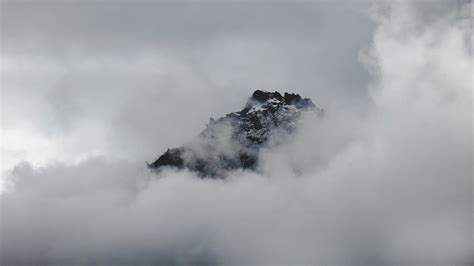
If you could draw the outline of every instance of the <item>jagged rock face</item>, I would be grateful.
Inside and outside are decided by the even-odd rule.
[[[249,99],[244,109],[238,112],[233,112],[216,120],[211,118],[205,130],[189,143],[177,148],[169,149],[148,167],[158,170],[167,167],[185,168],[197,172],[200,177],[224,177],[230,171],[237,169],[256,169],[259,150],[267,144],[270,137],[277,133],[292,133],[296,128],[302,112],[315,112],[322,115],[323,110],[316,107],[312,101],[297,94],[284,93],[283,97],[279,92],[269,92],[257,90]]]

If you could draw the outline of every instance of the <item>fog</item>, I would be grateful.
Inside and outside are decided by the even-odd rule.
[[[2,151],[4,186],[1,203],[1,265],[469,265],[473,264],[472,177],[472,53],[471,2],[419,2],[330,4],[325,2],[298,4],[202,4],[157,5],[158,17],[144,5],[123,4],[110,8],[110,4],[3,4],[2,35]],[[235,171],[225,179],[200,179],[192,172],[169,169],[157,174],[148,170],[145,165],[167,149],[187,142],[202,130],[209,118],[241,109],[254,88],[302,93],[325,110],[325,116],[305,115],[296,133],[261,151],[257,171]],[[50,16],[50,6],[58,5],[58,25]],[[189,22],[176,20],[173,12],[190,16]],[[88,24],[75,12],[89,15]],[[171,27],[155,26],[172,21]],[[101,25],[89,31],[87,25]],[[114,21],[119,14],[125,22]]]

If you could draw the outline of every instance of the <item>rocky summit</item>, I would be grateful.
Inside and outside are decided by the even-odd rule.
[[[258,164],[258,153],[261,148],[267,146],[271,137],[282,133],[289,134],[294,131],[303,112],[314,112],[322,116],[323,110],[319,108],[308,98],[302,98],[299,94],[272,92],[257,90],[248,100],[244,108],[240,111],[230,113],[216,120],[212,118],[204,130],[194,139],[181,147],[169,149],[155,161],[147,165],[152,169],[159,171],[165,167],[174,167],[180,169],[187,169],[195,172],[201,177],[221,178],[226,176],[229,171],[240,169],[255,170]]]

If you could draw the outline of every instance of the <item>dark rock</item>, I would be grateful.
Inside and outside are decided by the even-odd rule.
[[[258,90],[257,90],[253,93],[252,98],[253,99],[259,102],[264,102],[272,98],[281,101],[283,100],[283,98],[279,92],[269,92]]]
[[[179,168],[181,168],[184,166],[184,162],[181,156],[182,156],[183,152],[183,148],[176,148],[172,149],[169,149],[154,162],[151,164],[149,164],[149,167],[154,168],[158,168],[162,166],[171,166]]]

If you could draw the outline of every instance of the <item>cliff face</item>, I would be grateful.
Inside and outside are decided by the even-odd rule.
[[[255,169],[258,163],[258,155],[260,148],[265,146],[272,135],[280,132],[291,134],[296,128],[302,112],[315,112],[321,115],[324,111],[316,107],[312,101],[297,94],[287,93],[282,95],[278,92],[269,92],[256,90],[241,111],[230,113],[216,120],[211,119],[205,130],[189,143],[177,148],[169,149],[148,167],[157,170],[167,167],[185,168],[197,172],[200,177],[224,177],[230,171],[237,169]]]

